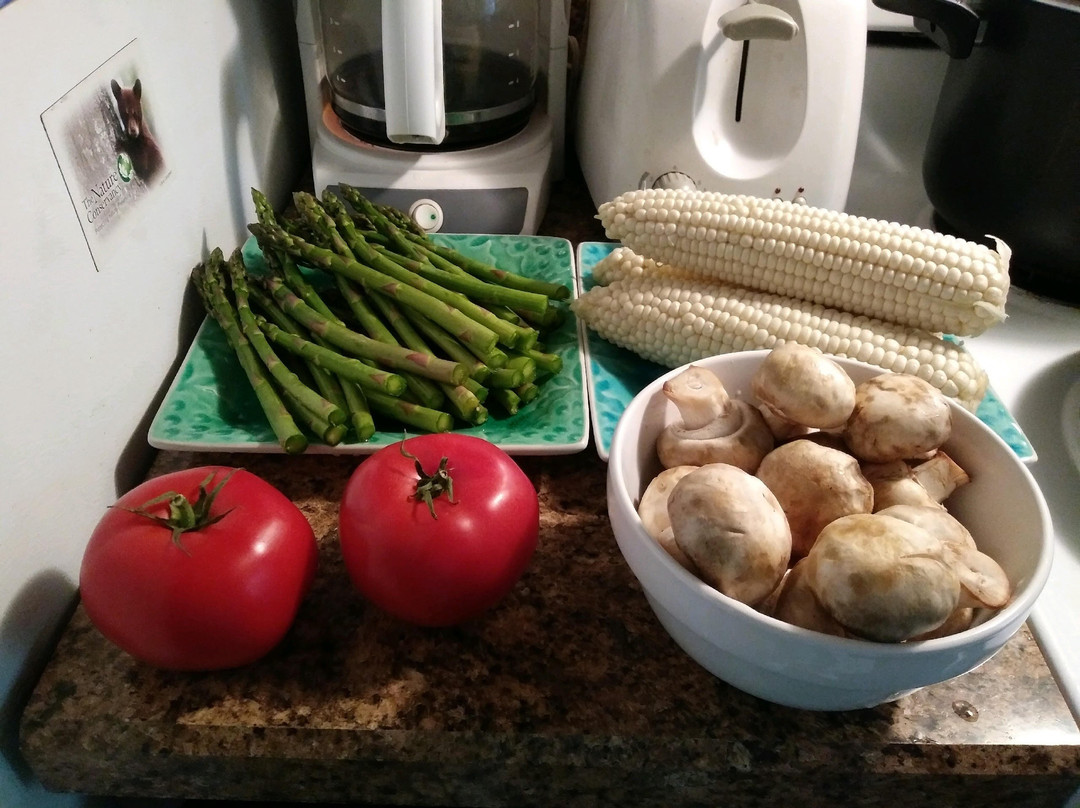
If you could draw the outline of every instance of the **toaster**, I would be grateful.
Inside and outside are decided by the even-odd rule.
[[[842,210],[846,201],[858,134],[866,53],[867,3],[863,0],[590,0],[576,120],[575,147],[589,192],[596,205],[636,188],[680,187],[804,201],[815,206]]]

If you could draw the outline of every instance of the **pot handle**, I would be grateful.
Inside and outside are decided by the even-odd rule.
[[[954,58],[965,58],[970,55],[978,33],[980,21],[978,14],[959,0],[872,0],[874,5],[884,10],[912,16],[915,22],[915,26],[950,56]]]

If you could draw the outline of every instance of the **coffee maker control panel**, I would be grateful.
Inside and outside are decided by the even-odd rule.
[[[526,187],[456,189],[423,189],[379,188],[358,186],[359,192],[374,202],[391,206],[409,213],[419,226],[428,232],[469,233],[521,233],[526,221],[529,193]],[[328,187],[340,195],[337,185]]]

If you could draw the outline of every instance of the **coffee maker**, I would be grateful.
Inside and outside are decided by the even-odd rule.
[[[296,0],[296,17],[316,194],[343,182],[356,187],[372,200],[406,211],[428,232],[535,234],[547,205],[550,182],[562,175],[570,0]]]

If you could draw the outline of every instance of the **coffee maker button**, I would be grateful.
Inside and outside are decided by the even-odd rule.
[[[422,229],[429,233],[438,232],[444,223],[444,214],[438,203],[430,199],[424,198],[414,201],[409,210],[409,215]]]

